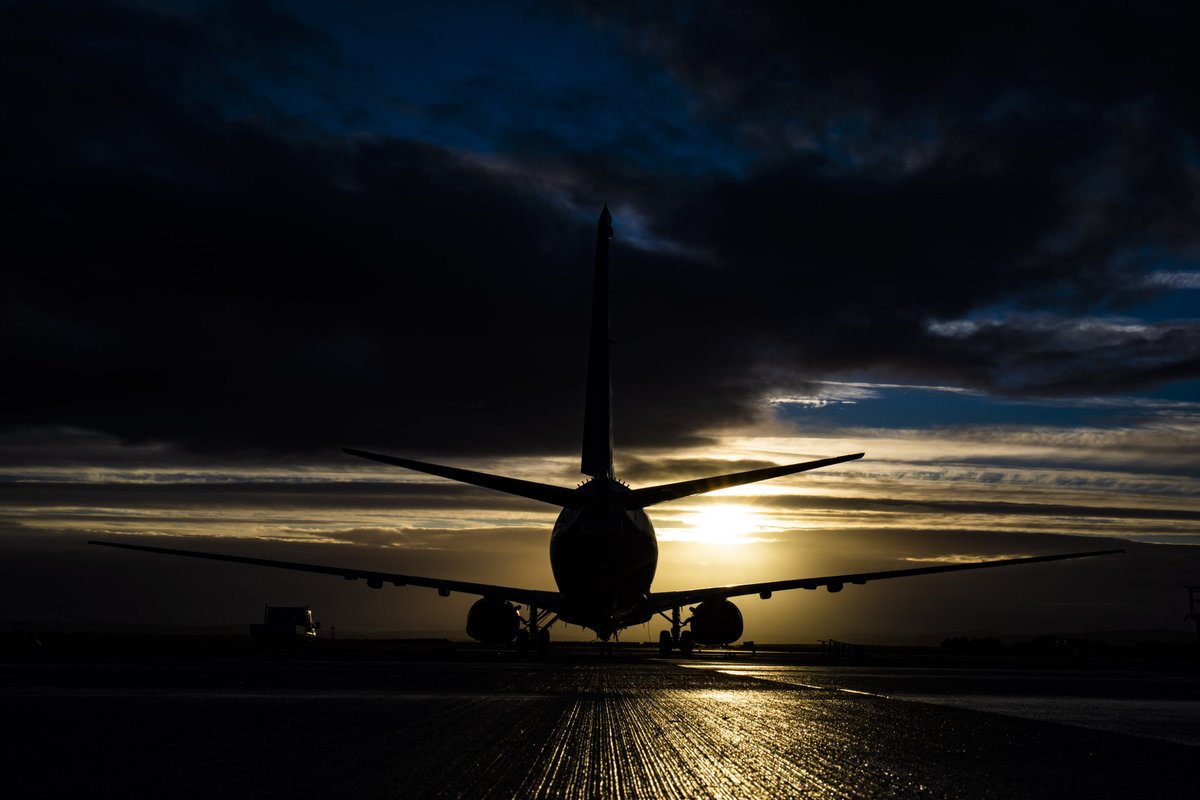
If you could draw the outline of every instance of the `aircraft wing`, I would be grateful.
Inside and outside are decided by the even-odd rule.
[[[704,601],[756,594],[767,600],[773,592],[797,589],[816,589],[823,586],[832,592],[840,591],[845,584],[864,584],[870,581],[940,573],[1020,565],[1123,553],[1123,549],[1081,552],[1031,557],[985,561],[896,570],[785,580],[725,586],[670,592],[654,592],[649,595],[649,610],[653,613]]]
[[[453,580],[413,576],[368,570],[256,558],[251,557],[198,551],[92,540],[88,544],[162,554],[214,560],[340,576],[347,580],[365,580],[370,588],[381,588],[386,582],[396,586],[410,585],[437,589],[444,597],[453,592],[497,598],[556,612],[561,604],[559,592],[516,588]]]

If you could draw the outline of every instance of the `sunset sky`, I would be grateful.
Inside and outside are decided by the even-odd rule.
[[[321,618],[345,628],[460,634],[471,598],[411,588],[374,591],[336,579],[86,547],[96,537],[553,590],[547,546],[556,508],[344,456],[344,445],[570,486],[577,483],[595,219],[606,202],[614,215],[612,325],[616,471],[633,487],[865,450],[862,461],[651,508],[662,548],[656,590],[1124,546],[1125,556],[744,600],[747,639],[779,641],[974,630],[1016,633],[1186,628],[1184,584],[1200,584],[1200,56],[1184,3],[773,4],[469,3],[417,10],[386,2],[8,2],[0,11],[4,256],[0,410],[0,623],[23,626],[63,622],[216,625],[251,621],[265,603],[311,603]]]

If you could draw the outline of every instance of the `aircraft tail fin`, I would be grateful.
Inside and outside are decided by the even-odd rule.
[[[609,242],[613,235],[611,214],[605,205],[598,221],[591,323],[581,473],[591,476],[611,478],[613,474],[609,318]]]

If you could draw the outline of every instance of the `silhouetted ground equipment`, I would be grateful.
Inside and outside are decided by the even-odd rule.
[[[265,646],[287,646],[299,643],[315,642],[321,624],[314,620],[311,609],[307,607],[289,606],[275,606],[265,605],[263,623],[249,625],[249,632],[256,645]]]
[[[862,661],[866,655],[866,645],[847,643],[835,640],[820,640],[822,657],[826,659],[840,661]]]

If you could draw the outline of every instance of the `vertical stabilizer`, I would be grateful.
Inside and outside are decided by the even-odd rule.
[[[613,234],[611,215],[606,205],[598,220],[591,324],[581,472],[592,477],[613,477],[609,320],[609,243]]]

